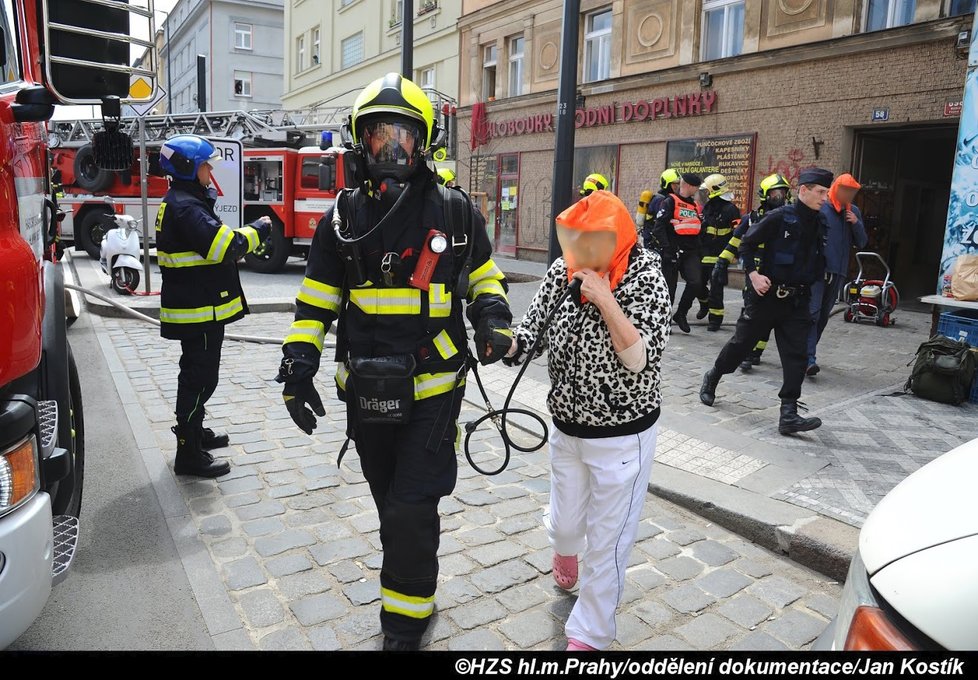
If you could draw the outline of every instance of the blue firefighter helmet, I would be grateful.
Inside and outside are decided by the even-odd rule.
[[[190,180],[196,179],[200,166],[205,163],[211,163],[222,158],[220,153],[211,142],[198,135],[176,135],[167,140],[160,149],[160,165],[165,173],[177,179]]]

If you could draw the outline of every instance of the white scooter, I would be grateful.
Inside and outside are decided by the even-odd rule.
[[[132,294],[139,286],[142,265],[140,255],[141,251],[139,235],[140,221],[127,214],[104,214],[104,223],[108,228],[102,240],[100,263],[103,271],[111,277],[111,289],[122,295]],[[106,203],[113,204],[110,199]]]

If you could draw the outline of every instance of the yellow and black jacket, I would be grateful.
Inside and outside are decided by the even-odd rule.
[[[739,250],[742,238],[753,224],[757,223],[766,212],[763,206],[744,215],[739,222],[732,233],[727,243],[718,257],[718,259],[723,259],[731,264],[739,258]],[[760,266],[760,259],[759,256],[754,264],[759,270]],[[763,249],[763,244],[759,244],[759,248]]]
[[[452,190],[436,185],[430,171],[412,180],[411,193],[384,226],[360,242],[369,281],[360,286],[346,285],[346,271],[331,223],[334,208],[329,210],[319,222],[310,250],[306,273],[296,299],[296,316],[282,347],[286,362],[291,359],[292,373],[281,376],[288,382],[304,380],[317,372],[327,331],[344,310],[337,329],[337,366],[336,381],[340,398],[345,400],[348,357],[376,357],[411,354],[416,358],[415,401],[447,393],[462,384],[459,371],[467,355],[467,338],[457,284],[465,250],[451,244],[465,241],[462,225],[447,224],[445,204]],[[471,205],[471,268],[462,287],[467,304],[466,312],[474,328],[482,318],[494,318],[510,323],[512,318],[506,295],[507,285],[503,274],[491,259],[491,246],[482,216]],[[358,190],[342,195],[341,213],[352,236],[367,234],[385,215],[385,207]],[[436,229],[448,235],[449,247],[439,258],[428,292],[407,284],[430,229]],[[386,254],[395,253],[400,263],[383,271]]]
[[[701,262],[705,265],[713,265],[721,255],[730,241],[735,230],[740,221],[740,212],[734,204],[719,197],[711,198],[704,206],[702,213],[703,229],[701,234],[702,254]]]
[[[213,324],[227,324],[242,318],[249,310],[241,287],[236,260],[260,245],[259,233],[254,227],[246,226],[236,230],[224,224],[213,210],[215,195],[196,181],[173,180],[158,210],[155,226],[158,261],[162,276],[160,317],[162,337],[176,339],[192,337]]]

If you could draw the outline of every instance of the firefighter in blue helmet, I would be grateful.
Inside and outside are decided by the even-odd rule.
[[[225,325],[242,318],[248,309],[240,283],[236,261],[259,246],[269,235],[272,221],[266,216],[238,230],[225,225],[214,211],[216,192],[211,186],[212,165],[221,160],[221,155],[208,140],[194,135],[180,135],[168,139],[160,149],[160,166],[171,179],[170,187],[159,208],[155,224],[158,261],[162,276],[160,317],[162,337],[180,340],[182,348],[176,403],[176,426],[172,428],[177,437],[175,474],[213,478],[226,474],[231,470],[228,462],[215,460],[208,451],[228,446],[228,437],[203,427],[204,406],[217,387]]]
[[[439,500],[453,491],[457,474],[456,450],[457,424],[469,351],[462,306],[475,330],[476,357],[484,364],[501,359],[513,343],[505,277],[491,259],[491,247],[484,220],[461,190],[440,186],[424,158],[438,132],[429,98],[416,84],[393,72],[367,86],[356,99],[348,127],[352,140],[352,164],[362,167],[360,187],[342,192],[316,228],[303,281],[297,296],[295,318],[285,340],[279,375],[286,407],[299,428],[311,435],[325,409],[313,382],[319,367],[327,331],[336,320],[336,386],[346,406],[348,443],[352,439],[379,515],[382,549],[380,621],[386,650],[417,650],[433,611],[438,572]]]

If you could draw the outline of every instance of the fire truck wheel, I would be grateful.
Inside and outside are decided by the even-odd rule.
[[[248,253],[244,258],[252,270],[262,273],[276,273],[282,270],[291,253],[292,245],[292,239],[286,238],[283,232],[283,226],[277,218],[272,217],[273,223],[270,236],[259,248],[256,252]]]
[[[57,514],[65,514],[75,517],[80,516],[84,478],[85,459],[84,440],[84,425],[82,393],[76,365],[69,345],[68,352],[68,366],[69,414],[73,437],[68,443],[72,461],[72,469],[69,476],[59,482],[52,502]]]
[[[85,145],[76,152],[73,166],[76,184],[81,188],[91,192],[97,192],[105,189],[113,182],[113,172],[99,168],[95,162],[93,149],[91,145]]]
[[[93,260],[99,260],[101,255],[101,241],[107,229],[102,220],[103,216],[112,213],[100,208],[96,208],[88,211],[81,220],[80,225],[75,236],[79,245],[86,251]]]

